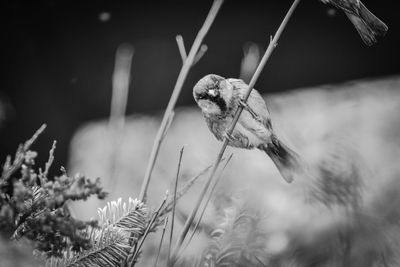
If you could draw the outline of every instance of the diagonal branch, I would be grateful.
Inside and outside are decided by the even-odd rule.
[[[196,55],[204,38],[211,26],[217,14],[221,7],[223,0],[214,0],[213,4],[204,23],[202,27],[199,31],[195,39],[188,55],[186,59],[183,64],[173,91],[155,139],[146,171],[143,183],[141,189],[140,193],[139,198],[142,202],[145,202],[147,191],[150,181],[151,176],[160,147],[162,142],[162,138],[164,134],[170,115],[173,111],[178,98],[189,71],[193,64]]]
[[[179,251],[191,225],[202,202],[206,193],[208,190],[217,170],[229,141],[225,136],[224,142],[218,155],[210,175],[199,196],[200,196],[195,206],[190,215],[186,221],[176,246],[174,250],[174,256]],[[253,88],[265,65],[277,44],[277,42],[282,32],[286,26],[290,18],[298,4],[301,0],[294,0],[294,1],[278,29],[276,33],[270,42],[268,47],[255,72],[249,84],[244,100],[246,103],[248,99]],[[227,137],[231,134],[243,110],[243,106],[240,106],[237,111],[230,127],[227,132]]]

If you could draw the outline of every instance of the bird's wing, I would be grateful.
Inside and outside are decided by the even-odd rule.
[[[270,119],[268,110],[264,101],[260,94],[254,89],[253,89],[246,103],[248,107],[244,108],[244,109],[239,119],[234,132],[237,131],[242,132],[249,140],[249,147],[258,147],[259,145],[268,141],[272,132]],[[235,103],[239,104],[239,99],[243,99],[247,91],[248,85],[241,80],[233,79],[228,80],[234,87],[234,93]]]
[[[244,114],[240,117],[247,116],[252,116],[251,113],[255,113],[258,117],[252,119],[260,120],[263,125],[268,129],[272,128],[271,127],[270,113],[269,112],[266,104],[264,100],[257,90],[253,88],[253,89],[246,103],[251,110],[250,112],[245,109]],[[243,99],[247,91],[248,87],[249,86],[239,79],[227,79],[235,88],[234,93],[235,91],[234,97],[238,98]]]
[[[359,16],[360,2],[359,0],[341,0],[337,1],[331,1],[332,5],[343,10],[345,12],[349,14],[351,14]]]
[[[358,16],[350,13],[346,13],[347,17],[348,17],[355,27],[361,38],[366,45],[370,46],[377,42],[377,40],[375,36],[375,32],[369,26],[365,21]]]

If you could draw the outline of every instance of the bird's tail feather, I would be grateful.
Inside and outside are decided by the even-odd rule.
[[[301,162],[300,158],[297,153],[292,150],[284,144],[274,135],[271,136],[271,140],[268,144],[258,147],[267,153],[267,154],[272,160],[286,182],[290,183],[295,179],[293,178],[296,174],[300,174],[304,172],[303,165]]]
[[[360,16],[376,35],[380,36],[384,36],[388,30],[388,28],[386,24],[378,18],[364,6],[364,5],[360,0]]]
[[[346,14],[357,30],[364,43],[370,46],[377,42],[376,37],[385,35],[388,29],[387,25],[378,18],[364,6],[360,0],[359,16],[355,15],[356,14],[346,12]]]

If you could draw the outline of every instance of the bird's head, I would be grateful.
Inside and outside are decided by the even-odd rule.
[[[220,76],[213,74],[209,74],[204,77],[197,82],[193,89],[193,94],[194,98],[198,105],[202,110],[203,113],[210,116],[215,115],[222,115],[226,113],[229,109],[233,93],[233,86],[224,78]]]

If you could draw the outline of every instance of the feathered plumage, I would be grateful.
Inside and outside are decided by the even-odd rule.
[[[237,123],[231,136],[227,136],[230,146],[241,148],[250,149],[257,148],[266,152],[276,165],[282,176],[289,183],[293,181],[294,174],[302,171],[302,167],[300,163],[298,155],[281,142],[273,131],[269,112],[265,102],[257,90],[253,89],[246,104],[242,100],[247,91],[248,85],[241,80],[237,79],[226,79],[217,75],[211,74],[204,77],[194,86],[193,93],[195,99],[202,111],[207,123],[208,127],[218,140],[222,141],[226,135],[226,133],[233,120],[236,111],[240,105],[246,106]]]
[[[379,19],[366,8],[363,3],[359,0],[320,0],[324,3],[328,4],[327,3],[331,4],[337,8],[343,10],[355,27],[363,41],[366,45],[370,46],[377,42],[377,37],[385,35],[388,29],[387,25]]]

